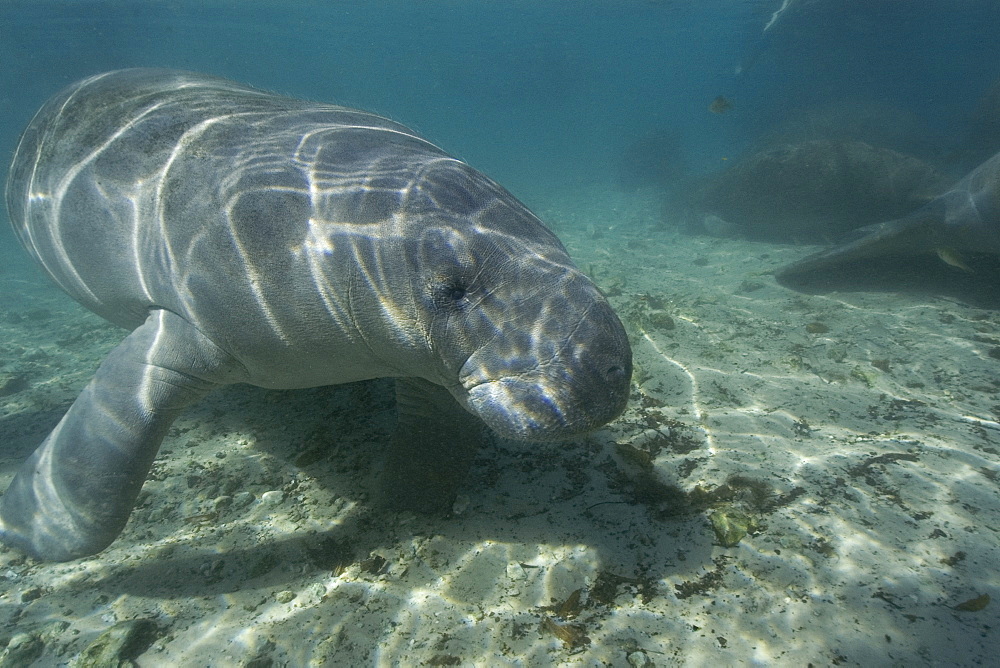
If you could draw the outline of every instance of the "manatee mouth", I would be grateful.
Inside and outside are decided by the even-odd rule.
[[[551,441],[571,438],[594,430],[619,416],[626,406],[631,372],[627,367],[613,366],[601,373],[606,382],[599,383],[574,383],[540,374],[525,376],[513,376],[482,382],[468,389],[465,402],[469,410],[478,416],[494,431],[502,437],[530,441]]]

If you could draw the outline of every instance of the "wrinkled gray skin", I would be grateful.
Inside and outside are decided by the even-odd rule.
[[[627,401],[632,358],[625,331],[600,291],[572,263],[561,243],[509,192],[400,125],[369,113],[280,97],[217,78],[168,70],[123,70],[80,81],[47,102],[25,131],[13,161],[6,194],[11,220],[23,244],[64,291],[91,310],[132,332],[110,354],[62,420],[21,469],[0,501],[0,540],[43,560],[67,560],[98,553],[120,534],[164,435],[181,410],[215,387],[240,382],[271,388],[301,388],[396,376],[400,422],[387,459],[386,488],[396,505],[430,510],[448,508],[484,423],[503,437],[541,441],[563,439],[590,431],[620,415]]]
[[[997,154],[968,174],[948,191],[906,217],[860,228],[852,232],[850,240],[805,258],[782,269],[777,275],[779,280],[790,281],[837,269],[847,264],[883,256],[912,256],[946,250],[971,253],[1000,254],[1000,154]]]

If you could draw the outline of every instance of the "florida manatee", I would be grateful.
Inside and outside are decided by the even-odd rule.
[[[632,358],[625,330],[598,288],[575,267],[558,239],[505,189],[396,122],[362,111],[283,97],[214,77],[180,71],[133,69],[92,76],[65,89],[42,107],[21,137],[10,170],[5,199],[19,240],[60,288],[89,309],[130,332],[105,360],[58,425],[24,464],[0,501],[0,540],[44,560],[68,560],[100,552],[120,534],[168,427],[182,410],[214,388],[237,382],[272,388],[302,388],[395,376],[400,420],[387,457],[387,486],[401,506],[433,509],[449,506],[483,423],[501,436],[532,441],[567,439],[591,431],[620,415],[627,401]],[[452,471],[443,481],[428,474],[444,466]]]

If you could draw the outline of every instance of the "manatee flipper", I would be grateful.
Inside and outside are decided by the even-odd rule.
[[[46,561],[65,561],[95,554],[112,542],[123,529],[161,442],[178,413],[213,388],[240,379],[242,367],[187,322],[166,310],[156,310],[112,351],[58,425],[21,468],[0,502],[0,540]]]
[[[946,242],[940,238],[941,226],[941,215],[933,208],[926,208],[904,218],[880,223],[853,230],[844,242],[830,248],[808,256],[783,268],[776,273],[776,278],[781,282],[795,282],[800,278],[837,269],[845,265],[884,256],[903,256],[935,252],[944,247]]]
[[[960,258],[963,252],[975,254],[1000,254],[1000,152],[965,176],[948,191],[939,196],[917,211],[903,218],[861,228],[852,232],[852,239],[831,248],[807,257],[779,271],[776,276],[780,282],[793,284],[830,274],[846,265],[871,258],[888,257],[902,257],[937,253],[942,260],[966,272],[970,271]]]
[[[478,447],[486,436],[486,428],[482,421],[461,407],[447,390],[426,380],[414,378],[400,378],[396,380],[397,424],[386,458],[382,481],[384,503],[394,509],[424,512],[448,512],[453,505],[458,489],[473,461]]]

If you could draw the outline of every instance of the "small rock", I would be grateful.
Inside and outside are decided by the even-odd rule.
[[[250,504],[254,500],[254,496],[251,492],[243,491],[236,494],[233,498],[233,505],[238,508],[243,507]]]
[[[284,499],[284,492],[279,490],[273,490],[262,493],[260,500],[263,505],[279,505]]]
[[[466,495],[458,495],[455,500],[452,507],[452,514],[456,515],[462,515],[467,509],[470,504],[470,498]]]
[[[635,651],[628,654],[627,657],[628,663],[635,668],[645,668],[653,665],[653,663],[645,653],[641,651]]]
[[[288,590],[284,590],[277,593],[275,597],[276,601],[280,603],[288,603],[295,599],[296,595],[294,592]]]
[[[39,587],[31,587],[22,591],[20,599],[22,603],[30,602],[37,599],[41,597],[44,591]]]
[[[390,579],[400,579],[405,576],[408,571],[409,567],[406,563],[396,561],[398,562],[392,562],[384,572]]]
[[[506,570],[507,576],[512,580],[524,580],[527,576],[523,567],[517,562],[513,562],[507,564]]]

